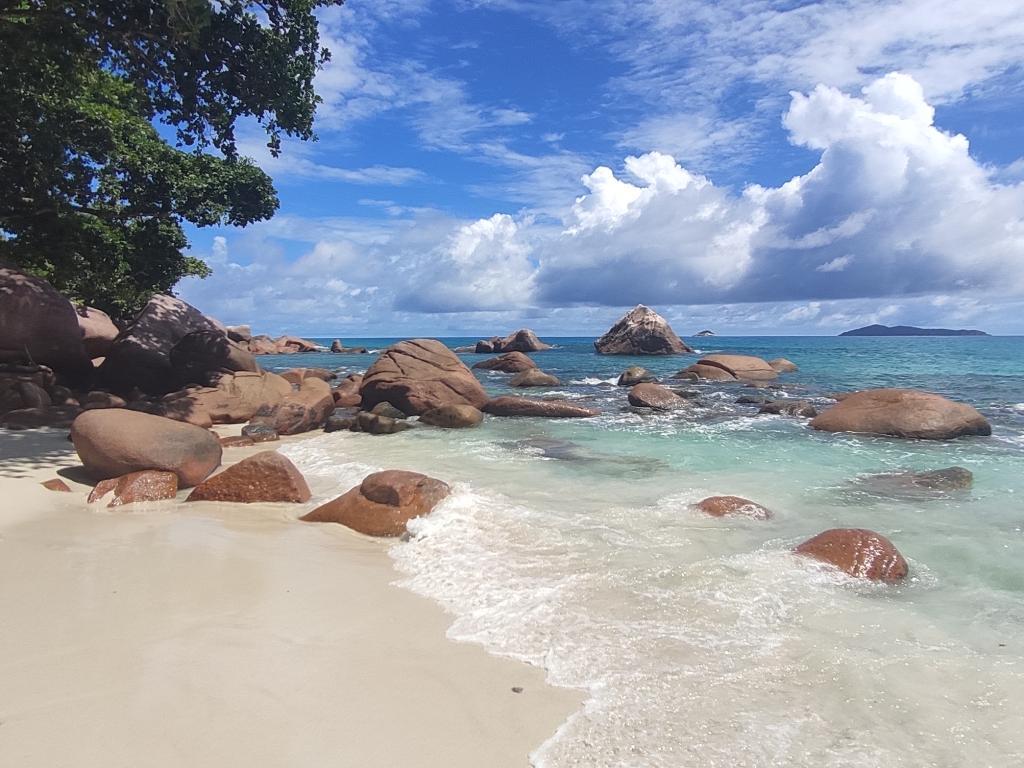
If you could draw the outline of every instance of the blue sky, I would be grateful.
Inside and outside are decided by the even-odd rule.
[[[255,126],[243,127],[241,147],[272,175],[283,203],[275,219],[243,229],[191,230],[192,252],[210,262],[214,276],[180,284],[180,295],[229,323],[252,323],[258,331],[330,335],[489,335],[527,325],[551,336],[599,333],[634,303],[654,305],[685,335],[707,326],[724,333],[828,334],[872,322],[977,327],[1000,333],[1024,333],[1024,7],[1016,0],[932,3],[919,0],[794,1],[584,0],[354,0],[321,13],[321,35],[333,58],[316,83],[322,98],[315,143],[286,142],[282,158],[271,159]]]

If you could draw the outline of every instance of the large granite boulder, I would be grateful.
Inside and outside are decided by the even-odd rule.
[[[122,332],[112,346],[99,370],[102,382],[114,392],[127,392],[135,388],[150,394],[163,394],[177,389],[180,382],[171,359],[171,351],[185,336],[196,331],[205,331],[223,335],[212,321],[196,309],[185,302],[172,296],[158,294],[153,297],[129,327]]]
[[[475,348],[476,352],[483,353],[510,352],[514,351],[523,352],[531,352],[547,350],[553,347],[541,341],[531,329],[521,329],[503,337],[493,337],[488,340],[479,341]]]
[[[478,426],[483,421],[483,413],[472,405],[449,404],[424,412],[419,418],[420,423],[443,428],[469,428]]]
[[[509,396],[502,396],[487,401],[482,410],[486,413],[496,416],[511,417],[583,418],[597,416],[601,412],[572,404],[564,399],[552,400],[531,399]]]
[[[82,333],[82,344],[87,356],[93,359],[106,356],[120,331],[108,315],[101,310],[90,307],[77,307],[76,311],[79,325]]]
[[[450,488],[446,483],[418,473],[398,470],[389,470],[368,475],[358,487],[310,512],[300,519],[310,522],[328,522],[339,523],[366,535],[392,537],[404,534],[409,520],[428,514],[450,494]]]
[[[971,406],[953,401],[940,395],[909,389],[886,389],[862,390],[850,395],[812,420],[809,424],[815,429],[832,432],[851,432],[876,434],[905,438],[942,440],[971,435],[989,436],[992,431],[988,420]]]
[[[44,365],[75,380],[87,377],[93,368],[82,344],[82,333],[77,312],[71,302],[44,280],[7,267],[0,266],[0,363],[18,363]]]
[[[742,516],[757,520],[768,520],[773,516],[771,511],[759,504],[743,497],[728,495],[724,496],[714,496],[703,499],[695,505],[696,509],[711,517]]]
[[[519,373],[528,370],[537,368],[536,363],[524,353],[520,352],[508,352],[495,357],[480,361],[473,365],[474,369],[497,371],[507,373]]]
[[[380,402],[388,402],[408,415],[418,415],[446,404],[467,404],[479,408],[487,401],[487,396],[482,386],[472,373],[451,350],[439,341],[428,339],[418,339],[399,342],[382,353],[366,372],[359,389],[362,408],[372,408]]]
[[[678,336],[663,317],[644,305],[638,305],[624,316],[599,339],[594,342],[598,354],[621,355],[655,355],[678,354],[692,351]]]
[[[873,531],[862,529],[830,529],[795,547],[794,552],[830,564],[853,577],[889,583],[898,582],[907,576],[909,568],[904,558],[889,539]]]
[[[168,416],[174,418],[173,414],[189,412],[205,412],[210,416],[211,424],[243,423],[252,419],[260,408],[276,406],[293,393],[292,385],[281,376],[268,372],[254,372],[242,371],[231,374],[223,374],[214,378],[212,387],[190,388],[165,396],[163,402]]]
[[[180,383],[206,383],[211,373],[244,371],[256,373],[260,370],[252,353],[217,330],[197,330],[184,335],[170,350],[170,363]]]
[[[151,469],[175,472],[181,487],[190,487],[204,480],[221,462],[222,450],[217,438],[208,430],[189,424],[157,416],[125,409],[101,409],[87,411],[78,416],[71,425],[71,439],[87,473],[97,479],[109,479],[138,471]]]
[[[247,503],[276,502],[303,503],[311,499],[311,492],[303,476],[290,460],[275,451],[264,451],[244,459],[202,482],[190,494],[186,501],[209,501]]]
[[[252,423],[265,425],[271,427],[280,435],[292,435],[310,431],[322,427],[334,410],[335,404],[332,392],[328,384],[319,378],[312,377],[303,380],[300,389],[285,396],[278,403],[261,406],[252,418]]]
[[[680,372],[680,377],[686,377],[717,380],[736,380],[758,382],[775,380],[778,376],[778,372],[762,359],[754,356],[726,354],[712,354],[702,358],[695,364]],[[689,377],[688,374],[697,374]]]
[[[657,410],[670,410],[686,406],[688,401],[668,388],[656,383],[640,383],[631,388],[628,394],[628,401],[633,407],[649,408]]]

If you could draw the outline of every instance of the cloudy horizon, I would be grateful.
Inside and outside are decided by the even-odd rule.
[[[283,202],[277,217],[250,227],[191,230],[192,252],[211,264],[213,277],[180,283],[181,296],[228,323],[251,323],[258,332],[360,337],[493,335],[527,325],[546,335],[596,335],[637,302],[655,307],[685,336],[707,327],[721,334],[830,334],[873,323],[983,329],[992,333],[1024,333],[1024,157],[1021,153],[1024,17],[1012,2],[948,3],[940,15],[918,0],[834,2],[610,2],[600,15],[576,0],[550,4],[525,0],[350,3],[320,15],[322,39],[333,59],[318,78],[317,143],[286,142],[281,158],[270,158],[254,130],[243,131],[240,147],[273,176]]]

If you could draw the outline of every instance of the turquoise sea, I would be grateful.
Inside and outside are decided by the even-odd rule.
[[[736,405],[737,396],[753,392],[737,384],[680,382],[677,387],[694,392],[693,407],[666,414],[639,413],[626,404],[626,389],[613,385],[620,370],[637,363],[665,378],[697,359],[692,355],[654,359],[594,355],[591,338],[546,339],[558,348],[533,355],[541,368],[560,377],[565,386],[528,395],[566,397],[601,409],[601,417],[584,420],[495,419],[469,432],[421,428],[387,437],[335,432],[284,447],[306,474],[318,498],[337,496],[376,468],[419,470],[452,483],[456,493],[391,550],[405,587],[438,600],[453,616],[450,636],[544,667],[552,683],[584,689],[587,704],[532,756],[538,766],[646,766],[951,768],[1024,766],[1024,337],[853,338],[811,337],[708,337],[686,340],[700,352],[738,352],[794,360],[800,372],[783,375],[770,392],[773,396],[808,398],[824,409],[830,392],[881,386],[918,387],[971,403],[991,420],[994,435],[945,443],[816,433],[800,418],[756,415],[756,407]],[[911,578],[896,588],[858,583],[790,554],[792,545],[836,526],[872,528],[890,537],[911,563]],[[870,482],[873,474],[956,466],[973,471],[974,488],[945,494],[900,493]],[[691,510],[691,503],[711,494],[744,495],[774,510],[773,520],[709,519]],[[347,372],[365,370],[374,357],[319,354],[260,358],[265,367],[322,366]],[[494,394],[507,391],[507,374],[480,373],[485,386]],[[343,339],[347,345],[383,349],[394,339]],[[443,339],[454,348],[476,339]]]

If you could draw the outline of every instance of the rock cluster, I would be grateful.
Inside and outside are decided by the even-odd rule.
[[[284,335],[275,339],[265,335],[250,336],[247,342],[248,350],[255,355],[280,354],[293,354],[320,351],[320,346],[311,341],[297,337]]]
[[[676,378],[682,378],[727,381],[762,382],[775,380],[779,374],[769,363],[758,357],[745,355],[721,354],[713,354],[703,357],[694,364],[679,372]]]
[[[552,346],[541,341],[533,331],[528,329],[521,329],[503,337],[492,337],[491,339],[478,341],[473,350],[477,353],[530,352],[541,351],[551,349]]]
[[[596,350],[599,354],[617,355],[656,355],[679,354],[693,351],[678,337],[664,318],[654,311],[643,305],[638,305],[619,320],[601,338],[594,342]]]

